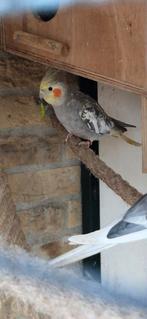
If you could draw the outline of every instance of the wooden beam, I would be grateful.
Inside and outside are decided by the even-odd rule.
[[[66,44],[62,43],[61,42],[46,38],[35,35],[33,35],[29,33],[20,31],[16,31],[14,34],[13,38],[15,42],[20,44],[21,45],[31,46],[37,50],[39,48],[40,50],[44,50],[49,53],[47,54],[52,54],[55,56],[64,56],[68,55],[69,48]]]

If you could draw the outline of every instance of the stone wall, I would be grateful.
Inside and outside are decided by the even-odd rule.
[[[19,218],[28,243],[33,251],[45,256],[53,257],[68,249],[68,245],[63,241],[63,237],[75,233],[79,233],[81,229],[80,174],[80,164],[66,144],[61,144],[60,140],[51,124],[51,120],[41,120],[39,113],[39,108],[30,92],[37,91],[40,80],[45,71],[46,67],[21,59],[1,53],[0,58],[0,169],[8,174],[8,179]]]

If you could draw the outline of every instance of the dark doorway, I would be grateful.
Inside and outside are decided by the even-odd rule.
[[[100,218],[99,195],[99,182],[89,171],[82,163],[81,165],[81,176],[82,198],[82,229],[84,234],[100,229]],[[84,271],[86,275],[94,277],[100,280],[100,254],[99,254],[86,259],[83,262]],[[87,79],[80,77],[79,82],[81,91],[89,95],[97,101],[97,82]],[[94,142],[91,147],[97,155],[99,151],[99,147],[98,142]]]

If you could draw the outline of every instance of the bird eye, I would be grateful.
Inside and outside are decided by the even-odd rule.
[[[49,87],[48,90],[51,91],[52,91],[52,87]]]

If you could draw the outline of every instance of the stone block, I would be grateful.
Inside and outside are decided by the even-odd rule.
[[[55,241],[47,244],[40,247],[38,252],[40,256],[47,258],[53,258],[72,249],[74,247],[70,246],[67,242],[66,244],[63,240],[57,240],[59,241]]]
[[[53,203],[45,206],[43,206],[24,211],[19,212],[18,215],[20,220],[21,226],[29,244],[32,245],[42,245],[52,238],[54,238],[59,235],[58,234],[63,232],[64,225],[65,223],[64,218],[65,220],[65,210],[64,205],[60,204]]]
[[[0,168],[4,169],[6,168],[10,168],[21,165],[30,165],[35,164],[35,165],[52,163],[61,161],[61,154],[62,154],[61,150],[62,146],[59,141],[58,137],[39,137],[31,136],[29,137],[25,136],[23,137],[19,137],[4,139],[0,137]]]
[[[33,97],[11,97],[7,96],[9,97],[0,97],[0,129],[3,129],[23,127],[34,125],[48,126],[52,126],[49,117],[47,121],[41,119],[39,111],[39,107],[35,102]]]
[[[82,219],[81,204],[80,200],[78,201],[68,201],[67,204],[67,226],[68,228],[77,227],[81,225],[82,221]]]
[[[52,169],[48,169],[21,173],[11,174],[8,175],[8,179],[12,194],[15,203],[28,202],[33,202],[43,200],[50,198],[56,198],[68,195],[76,194],[80,193],[80,166],[74,166],[72,167],[67,167]]]

